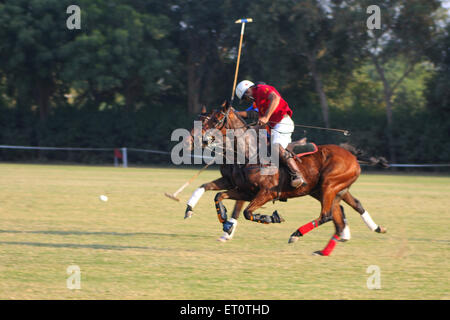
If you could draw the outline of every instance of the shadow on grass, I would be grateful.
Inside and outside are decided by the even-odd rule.
[[[77,249],[84,248],[92,249],[115,250],[137,249],[152,250],[167,250],[160,248],[161,249],[156,248],[139,246],[124,246],[112,245],[90,244],[83,244],[61,243],[50,243],[28,242],[4,241],[0,241],[0,245],[22,245],[38,247],[42,247],[65,248],[73,248]]]
[[[120,232],[88,231],[82,231],[70,230],[66,231],[56,230],[46,230],[32,231],[10,230],[0,230],[0,234],[2,233],[25,234],[36,234],[59,235],[100,235],[123,236],[146,236],[169,237],[180,237],[201,238],[205,238],[205,236],[192,234],[180,234],[166,233],[144,232],[124,233]]]
[[[82,236],[87,235],[104,235],[119,236],[123,237],[128,236],[142,236],[165,237],[177,237],[184,238],[182,237],[195,238],[207,238],[206,236],[187,234],[156,233],[146,232],[127,233],[115,232],[104,232],[82,231],[69,231],[51,230],[31,231],[9,230],[0,230],[0,234],[4,233],[17,234],[33,234],[56,235],[60,235],[64,236],[71,235],[78,235]],[[141,249],[139,250],[155,250],[166,251],[172,249],[164,248],[141,246],[126,246],[118,245],[96,244],[85,244],[63,243],[44,243],[38,242],[16,241],[0,241],[0,245],[22,245],[40,247],[67,248],[73,248],[77,249],[82,248],[112,250]]]

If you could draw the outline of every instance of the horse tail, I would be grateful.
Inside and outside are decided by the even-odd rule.
[[[343,143],[339,146],[350,152],[357,157],[358,162],[363,164],[367,164],[371,166],[378,166],[382,168],[389,168],[390,166],[386,158],[382,157],[371,157],[366,155],[364,151],[353,146],[348,143]]]

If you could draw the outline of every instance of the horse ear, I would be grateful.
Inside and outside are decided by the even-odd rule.
[[[201,111],[202,115],[203,114],[207,112],[206,110],[206,106],[204,105],[203,105]]]

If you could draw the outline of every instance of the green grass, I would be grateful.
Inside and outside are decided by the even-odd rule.
[[[162,194],[176,191],[197,170],[153,168],[125,168],[0,164],[0,299],[450,299],[449,268],[450,177],[401,175],[362,175],[352,188],[352,192],[370,213],[375,221],[389,230],[383,235],[369,231],[357,213],[344,204],[353,239],[346,243],[339,243],[331,257],[311,256],[312,252],[325,246],[335,229],[331,223],[321,226],[294,244],[286,243],[290,235],[297,227],[318,217],[320,206],[318,202],[308,197],[290,200],[286,203],[267,204],[260,212],[270,214],[276,207],[286,220],[283,224],[261,225],[241,218],[234,239],[226,244],[216,241],[222,232],[213,205],[214,192],[206,193],[198,204],[192,219],[184,220],[185,202],[198,185],[219,177],[218,170],[208,170],[180,194],[182,202],[174,202]],[[369,265],[378,265],[381,271],[381,290],[369,290],[365,284],[369,276],[366,272]],[[68,290],[66,268],[77,264],[81,270],[81,290]],[[108,203],[98,200],[101,193],[109,197]],[[230,212],[234,202],[224,201]]]

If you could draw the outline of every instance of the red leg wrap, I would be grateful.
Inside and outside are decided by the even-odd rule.
[[[299,228],[298,231],[303,235],[304,235],[315,228],[318,227],[318,221],[316,220],[313,221],[308,223]]]
[[[327,245],[321,252],[324,256],[327,256],[331,254],[331,253],[334,249],[337,243],[340,239],[341,238],[337,235],[334,235],[330,240]]]

